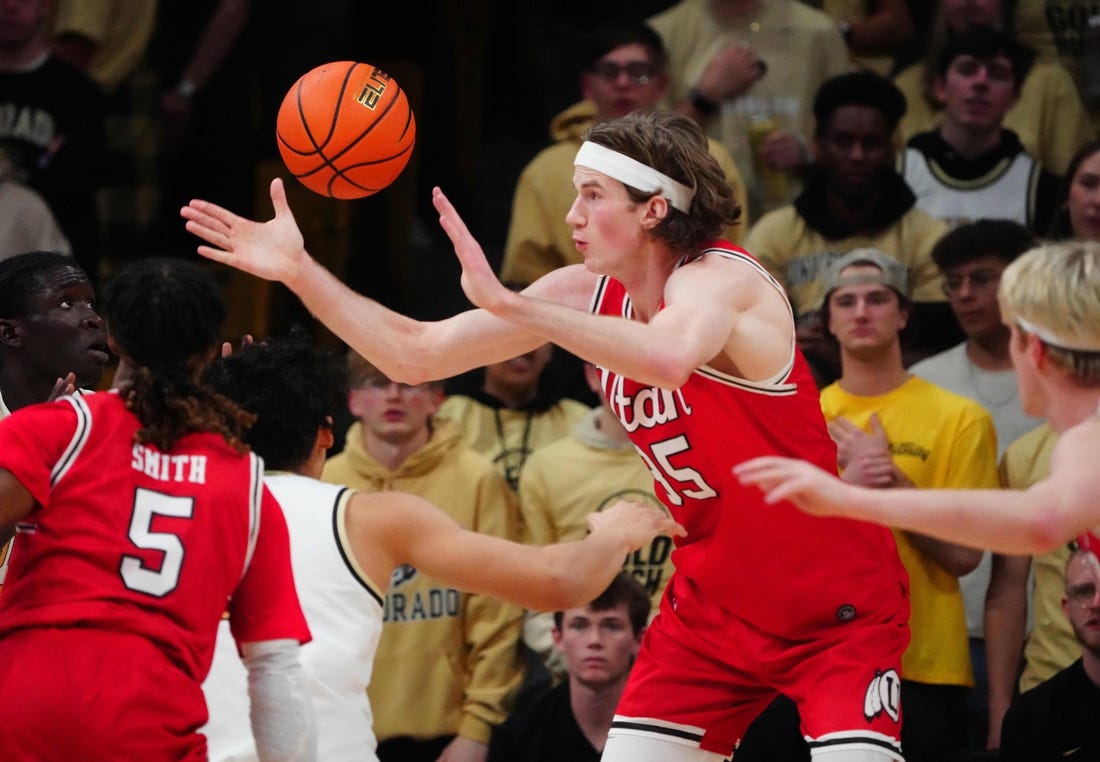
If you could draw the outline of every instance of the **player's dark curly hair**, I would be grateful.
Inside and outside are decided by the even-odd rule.
[[[675,113],[660,110],[641,114],[635,114],[596,124],[587,132],[585,139],[626,155],[696,190],[688,215],[669,206],[668,216],[653,230],[654,235],[679,252],[696,250],[721,236],[724,229],[736,223],[740,216],[740,210],[733,191],[720,166],[710,153],[706,136],[693,120]],[[645,202],[654,195],[626,185],[629,196],[637,203]]]
[[[45,291],[45,275],[59,268],[66,267],[83,272],[78,263],[70,256],[52,251],[33,251],[0,260],[0,318],[13,319],[27,317],[30,310],[32,297]]]
[[[104,287],[102,313],[115,346],[135,365],[135,375],[120,391],[128,408],[142,424],[135,437],[138,442],[152,444],[162,451],[169,451],[181,437],[194,432],[216,433],[241,453],[247,450],[241,434],[254,418],[232,402],[193,381],[196,368],[217,350],[226,310],[217,281],[208,271],[193,263],[181,259],[151,258],[130,263]]]
[[[229,356],[212,362],[204,374],[204,382],[213,390],[225,396],[256,416],[256,421],[244,435],[244,439],[263,460],[267,469],[294,471],[309,458],[320,426],[329,428],[345,398],[344,369],[333,355],[316,347],[302,328],[294,327],[288,336],[270,339],[243,347]]]

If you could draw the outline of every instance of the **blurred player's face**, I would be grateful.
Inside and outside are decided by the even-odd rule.
[[[0,0],[0,49],[17,48],[33,40],[43,26],[49,5],[46,0]]]
[[[30,299],[30,309],[28,317],[12,321],[12,327],[20,336],[20,361],[33,376],[49,379],[61,378],[70,372],[76,373],[78,387],[96,385],[109,358],[103,321],[95,311],[95,296],[91,283],[83,272],[74,267],[63,266],[44,273],[40,281],[42,288]]]
[[[1066,204],[1072,230],[1075,238],[1086,240],[1100,241],[1100,150],[1083,160],[1074,176],[1068,192]]]
[[[635,252],[648,241],[645,205],[633,202],[622,183],[602,173],[583,167],[575,167],[574,184],[578,194],[566,217],[566,222],[572,226],[574,244],[583,257],[585,265],[592,273],[616,275],[623,266],[636,261]]]
[[[1095,569],[1087,554],[1078,553],[1073,556],[1067,566],[1065,593],[1062,603],[1064,611],[1078,640],[1086,650],[1095,656],[1100,656],[1100,596],[1098,592],[1100,582],[1097,578]]]
[[[589,607],[564,610],[561,630],[555,627],[552,634],[555,647],[563,654],[570,674],[579,683],[593,690],[605,689],[625,682],[640,646],[641,634],[635,634],[632,629],[626,603],[621,603],[611,609],[596,611]]]
[[[1006,264],[1004,260],[992,255],[987,255],[948,269],[943,278],[944,290],[952,310],[968,338],[979,339],[1001,333],[1004,329],[997,299],[997,289]]]
[[[999,26],[1001,18],[1001,0],[942,0],[942,12],[948,28],[957,32],[963,30],[967,25],[977,24],[989,26]]]
[[[1006,112],[1016,102],[1018,94],[1014,73],[1010,60],[1005,56],[997,56],[989,60],[982,60],[969,55],[959,55],[951,63],[944,77],[936,79],[934,86],[936,97],[943,102],[946,116],[951,121],[970,132],[981,134],[1000,129]]]
[[[819,163],[825,173],[830,190],[846,202],[853,204],[863,204],[880,192],[880,180],[892,167],[894,159],[892,131],[885,116],[878,109],[861,105],[846,105],[837,108],[829,118],[821,133],[815,140],[818,149]]]
[[[428,422],[438,409],[443,397],[437,387],[427,384],[413,386],[392,382],[382,376],[373,376],[349,393],[349,410],[362,423],[367,435],[392,445],[399,445],[417,441],[427,441],[429,435]]]
[[[896,293],[888,286],[872,283],[841,286],[829,294],[829,330],[836,338],[843,351],[853,354],[878,352],[897,343],[900,331],[905,327],[907,316]],[[882,272],[874,265],[854,265],[841,271],[844,276],[865,274],[873,276]]]
[[[583,96],[595,103],[597,110],[597,120],[602,121],[619,118],[636,111],[647,111],[653,108],[664,94],[667,87],[667,75],[658,71],[647,48],[637,43],[631,43],[614,49],[596,62],[592,69],[582,75],[581,87]]]

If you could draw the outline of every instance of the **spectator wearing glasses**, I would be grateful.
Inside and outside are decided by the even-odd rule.
[[[1000,760],[1004,762],[1033,762],[1037,760],[1083,760],[1100,758],[1100,726],[1095,722],[1100,713],[1100,599],[1095,568],[1096,558],[1091,551],[1077,550],[1070,557],[1065,569],[1065,593],[1062,599],[1062,608],[1082,649],[1082,657],[1043,683],[1017,697],[1007,712],[1002,733]]]
[[[433,762],[439,757],[469,760],[485,759],[491,729],[505,718],[507,702],[522,680],[523,666],[519,648],[523,611],[519,606],[483,596],[461,592],[403,564],[394,571],[384,600],[384,622],[369,690],[380,762]],[[348,407],[356,420],[348,430],[344,451],[326,461],[322,480],[367,492],[394,490],[413,493],[438,506],[464,529],[516,541],[520,539],[518,502],[503,478],[486,458],[460,444],[460,431],[449,421],[435,417],[443,396],[439,382],[412,385],[394,382],[353,351],[348,357]]]
[[[952,225],[983,218],[1008,218],[1024,225],[1040,235],[1048,229],[1053,219],[1059,180],[1025,150],[1017,134],[1003,125],[1008,110],[1017,102],[1031,54],[1008,35],[988,26],[973,26],[949,38],[936,61],[935,94],[945,107],[939,127],[913,136],[900,158],[901,173],[917,198],[918,207]]]
[[[952,348],[912,365],[910,373],[980,404],[991,414],[997,438],[999,460],[1010,444],[1042,423],[1042,419],[1025,413],[1020,402],[1016,375],[1009,352],[1010,330],[1003,324],[996,294],[1002,272],[1016,258],[1037,243],[1035,237],[1024,227],[1012,221],[986,219],[960,226],[943,237],[934,248],[931,255],[943,274],[943,285],[951,310],[967,338]],[[999,592],[986,603],[994,557],[987,551],[976,569],[958,579],[965,607],[975,685],[968,697],[968,733],[970,746],[981,748],[987,744],[990,707],[1008,705],[997,701],[1012,684],[1018,667],[1021,643],[1011,638],[1012,628],[1004,625],[1005,610]]]
[[[549,132],[556,142],[535,156],[522,172],[515,190],[501,273],[502,280],[529,284],[553,269],[583,261],[572,240],[573,227],[564,220],[577,194],[573,184],[573,161],[585,133],[592,124],[654,109],[668,88],[667,57],[660,37],[643,21],[614,22],[596,29],[586,42],[584,69],[579,80],[583,99],[554,117]],[[745,185],[728,149],[712,139],[709,149],[724,171],[742,211],[741,221],[726,232],[728,240],[740,244],[747,229]]]

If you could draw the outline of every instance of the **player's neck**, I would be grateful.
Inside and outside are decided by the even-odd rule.
[[[645,251],[639,267],[632,272],[613,276],[623,284],[630,298],[634,318],[647,323],[654,317],[664,300],[666,283],[682,257],[661,244],[654,244]]]
[[[1053,429],[1060,434],[1080,424],[1092,419],[1097,415],[1098,403],[1100,403],[1100,390],[1085,390],[1075,386],[1067,378],[1062,386],[1048,388],[1046,392],[1048,403],[1045,416]]]

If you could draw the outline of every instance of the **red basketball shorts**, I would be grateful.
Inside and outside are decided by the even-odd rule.
[[[729,756],[751,722],[781,692],[798,704],[803,733],[812,747],[874,748],[900,759],[900,684],[901,656],[909,641],[907,600],[901,597],[875,612],[838,612],[837,620],[810,637],[792,640],[756,629],[751,624],[699,599],[689,582],[674,574],[657,617],[647,631],[612,726],[612,735],[626,733],[698,744],[703,750]]]
[[[200,685],[167,659],[161,650],[141,637],[88,628],[36,628],[16,631],[0,639],[0,726],[3,730],[3,758],[8,762],[124,760],[206,760],[206,740],[195,731],[206,722],[206,708]]]

